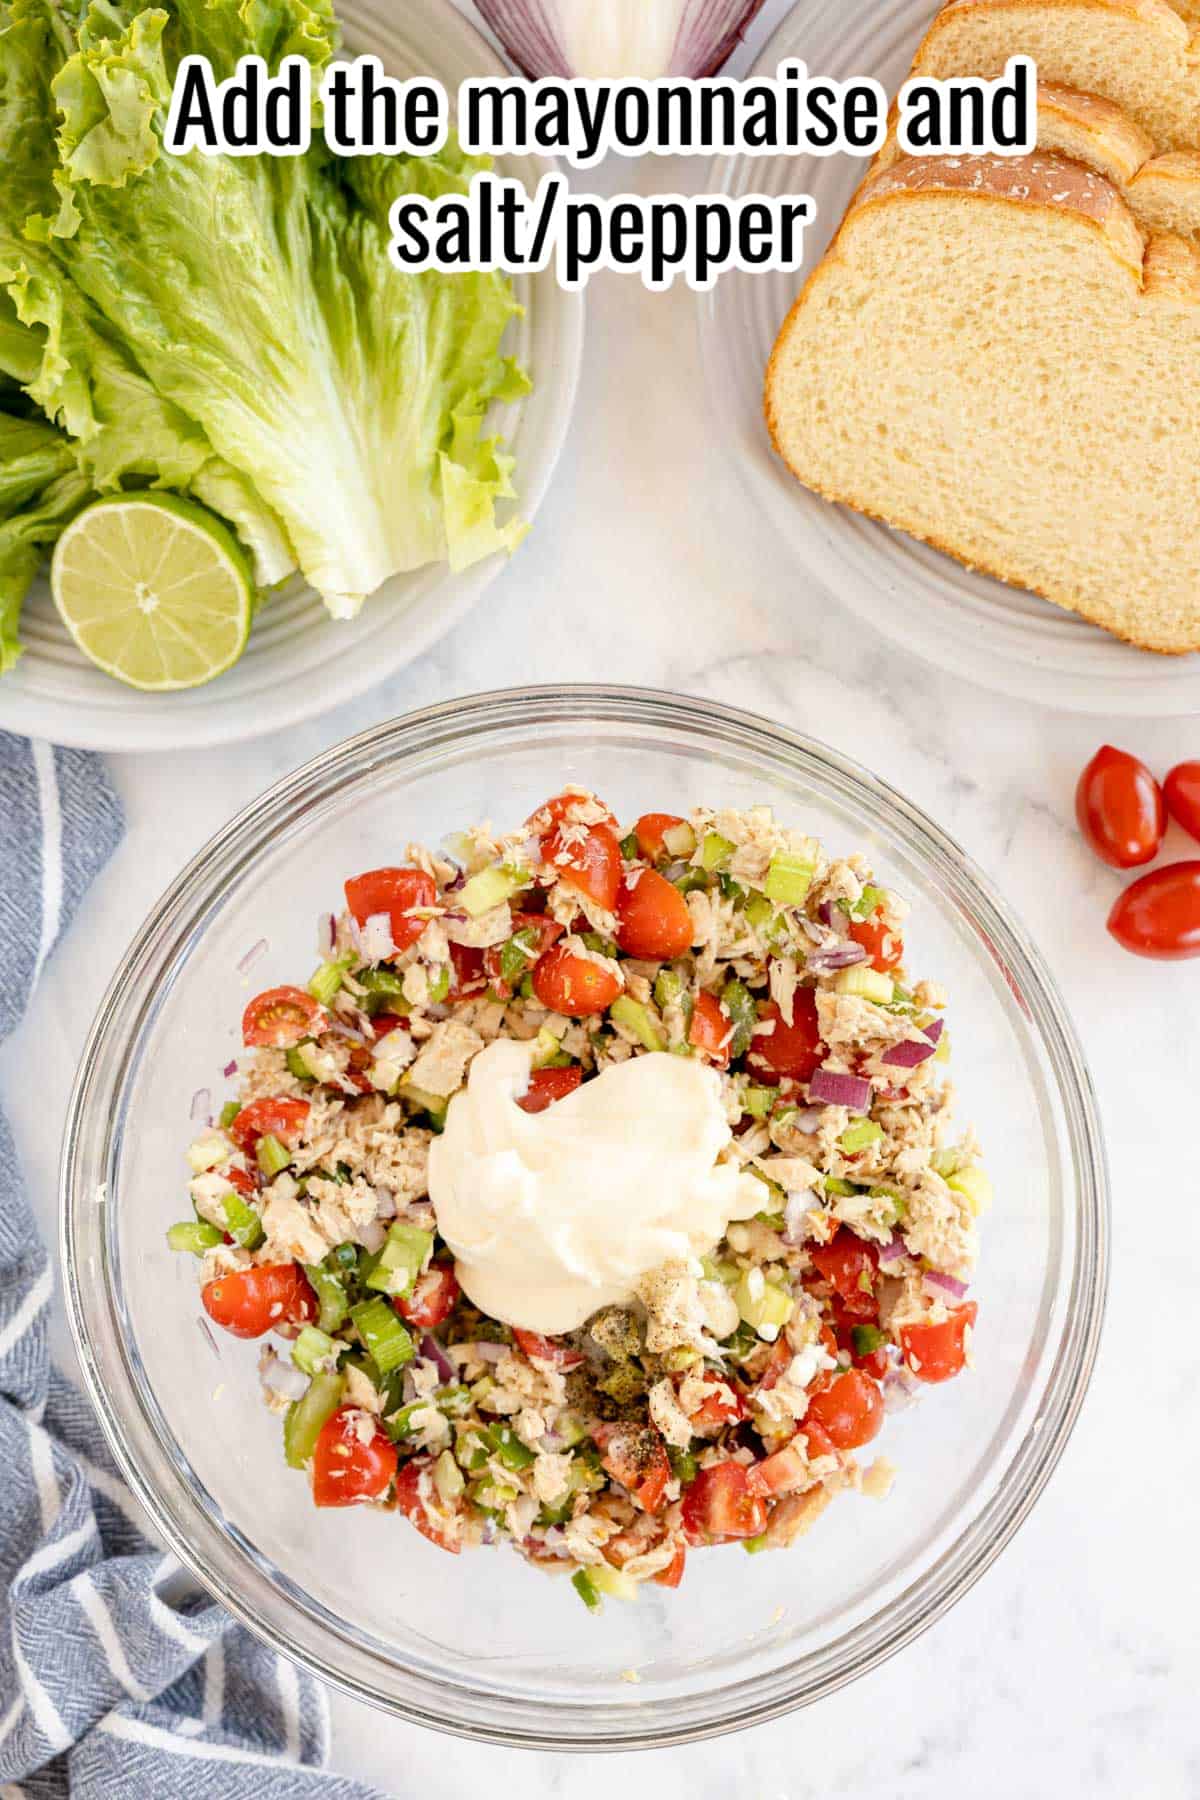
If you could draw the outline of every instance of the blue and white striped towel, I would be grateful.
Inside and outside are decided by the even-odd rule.
[[[0,1659],[0,1800],[22,1795],[38,1800],[69,1794],[95,1800],[372,1800],[371,1789],[321,1772],[328,1745],[326,1706],[319,1685],[258,1643],[194,1585],[174,1559],[149,1544],[139,1510],[111,1460],[97,1423],[83,1397],[50,1365],[46,1322],[53,1275],[21,1185],[11,1134],[0,1111]],[[0,733],[0,1040],[11,1034],[37,983],[41,968],[122,834],[120,807],[95,758]]]

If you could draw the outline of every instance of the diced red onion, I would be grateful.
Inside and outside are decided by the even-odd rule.
[[[193,1122],[203,1120],[207,1121],[211,1116],[211,1092],[206,1086],[197,1090],[192,1098],[190,1110],[190,1117]]]
[[[361,1045],[369,1041],[360,1030],[347,1023],[341,1016],[333,1015],[327,1027],[329,1033]]]
[[[323,958],[331,958],[336,942],[336,921],[333,912],[326,912],[319,915],[317,929],[317,940],[318,954]]]
[[[478,1361],[485,1363],[497,1363],[510,1353],[508,1345],[484,1341],[458,1344],[451,1347],[450,1355],[461,1362]]]
[[[376,1195],[377,1204],[376,1217],[381,1220],[389,1220],[395,1217],[398,1209],[395,1194],[391,1190],[376,1188]]]
[[[394,955],[396,947],[393,940],[391,918],[389,912],[372,913],[357,929],[356,934],[359,950],[367,961],[377,963]]]
[[[495,1544],[497,1533],[495,1522],[489,1515],[484,1517],[481,1527],[481,1544],[489,1547]]]
[[[821,1067],[816,1070],[809,1083],[809,1099],[823,1103],[844,1106],[852,1112],[865,1113],[870,1107],[872,1096],[872,1085],[867,1079]]]
[[[383,1222],[377,1218],[367,1222],[359,1227],[360,1240],[365,1248],[372,1254],[381,1249],[387,1238],[387,1229]]]
[[[254,963],[268,950],[268,941],[263,937],[251,947],[237,964],[237,973],[246,975]]]
[[[893,1231],[891,1238],[887,1244],[881,1247],[878,1253],[878,1260],[881,1265],[886,1265],[908,1255],[907,1247],[901,1234],[897,1231]]]
[[[309,1384],[308,1377],[290,1361],[283,1360],[272,1350],[264,1356],[260,1373],[262,1386],[290,1401],[299,1400],[306,1392]]]
[[[916,1068],[934,1055],[936,1048],[935,1044],[917,1039],[908,1039],[895,1044],[884,1053],[881,1060],[885,1065],[909,1069]]]
[[[806,968],[810,973],[822,974],[857,965],[866,960],[869,953],[863,946],[851,940],[845,940],[838,943],[816,948],[806,954]]]
[[[238,1072],[238,1063],[236,1059],[231,1059],[223,1068],[222,1072],[224,1079],[229,1079]]]
[[[794,1247],[800,1244],[806,1236],[806,1222],[810,1198],[809,1193],[793,1193],[788,1196],[784,1210],[784,1225],[783,1238],[787,1244]]]
[[[924,1281],[927,1286],[942,1290],[956,1299],[962,1299],[968,1290],[968,1284],[940,1271],[924,1271]]]
[[[793,1117],[787,1121],[788,1125],[801,1132],[811,1134],[819,1130],[822,1118],[822,1108],[818,1106],[808,1106],[797,1109]]]
[[[939,1043],[945,1029],[945,1021],[940,1018],[935,1020],[928,1026],[924,1028],[925,1035],[931,1044],[935,1046]]]
[[[422,1337],[419,1348],[421,1357],[436,1365],[441,1383],[449,1383],[455,1381],[457,1372],[442,1346],[431,1333],[427,1333]]]

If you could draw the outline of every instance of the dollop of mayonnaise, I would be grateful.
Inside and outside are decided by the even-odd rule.
[[[720,1242],[731,1220],[747,1218],[763,1207],[763,1185],[732,1162],[717,1161],[733,1137],[722,1108],[719,1076],[697,1060],[661,1053],[642,1054],[607,1069],[539,1114],[527,1114],[516,1104],[531,1079],[530,1045],[499,1040],[475,1056],[466,1088],[450,1102],[444,1132],[429,1147],[429,1189],[441,1234],[456,1257],[458,1278],[471,1301],[494,1319],[522,1328],[556,1335],[578,1327],[601,1306],[628,1302],[640,1277],[665,1262],[698,1258]]]

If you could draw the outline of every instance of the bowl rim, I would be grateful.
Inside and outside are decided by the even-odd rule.
[[[891,786],[820,741],[752,713],[697,696],[632,686],[588,682],[498,690],[447,701],[375,725],[323,751],[249,802],[191,858],[138,928],[103,997],[85,1043],[67,1112],[60,1165],[60,1246],[68,1317],[86,1388],[119,1469],[157,1532],[204,1589],[262,1641],[333,1688],[407,1720],[476,1741],[543,1750],[618,1751],[683,1744],[762,1724],[823,1697],[882,1663],[920,1635],[974,1585],[1027,1517],[1062,1455],[1083,1402],[1096,1358],[1107,1297],[1110,1212],[1107,1158],[1094,1089],[1080,1042],[1052,975],[1015,914],[956,840]],[[197,1547],[177,1512],[197,1535],[212,1535],[246,1571],[261,1573],[194,1499],[170,1458],[153,1476],[145,1471],[135,1443],[135,1424],[153,1438],[118,1329],[119,1387],[106,1377],[95,1318],[110,1326],[115,1306],[101,1231],[103,1272],[94,1271],[82,1253],[81,1228],[107,1202],[80,1168],[92,1095],[101,1079],[118,1088],[138,1034],[111,1043],[123,997],[135,990],[137,972],[164,948],[168,928],[198,906],[203,876],[252,850],[334,790],[347,767],[368,768],[484,732],[588,721],[631,727],[665,725],[701,741],[716,736],[752,755],[770,754],[817,771],[839,796],[904,822],[952,896],[961,891],[986,932],[1002,974],[1021,972],[1019,1001],[1053,1073],[1064,1118],[1076,1224],[1073,1266],[1064,1270],[1065,1315],[1053,1349],[1038,1416],[1013,1451],[998,1488],[944,1549],[883,1610],[856,1621],[826,1645],[764,1678],[739,1676],[696,1701],[681,1695],[655,1703],[660,1724],[642,1708],[601,1704],[554,1706],[489,1695],[490,1718],[464,1719],[460,1683],[406,1669],[407,1693],[385,1688],[339,1667],[296,1632],[296,1605],[278,1588],[278,1618],[264,1617]]]

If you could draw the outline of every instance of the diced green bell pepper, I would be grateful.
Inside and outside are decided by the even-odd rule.
[[[721,1001],[733,1025],[733,1033],[729,1047],[731,1061],[744,1055],[750,1046],[758,1019],[756,1004],[748,988],[740,980],[732,979],[725,984],[721,994]]]

